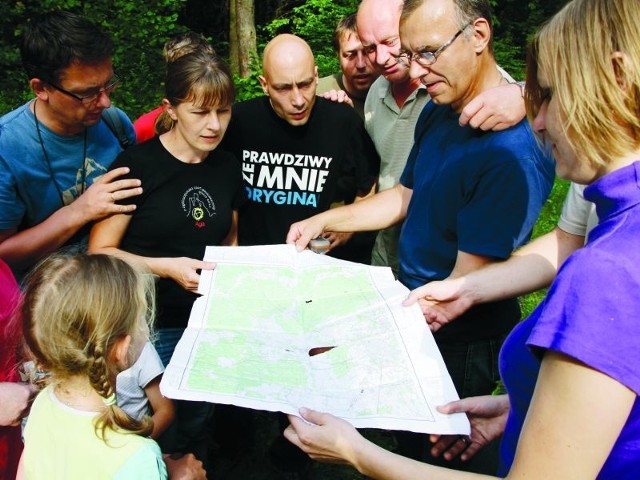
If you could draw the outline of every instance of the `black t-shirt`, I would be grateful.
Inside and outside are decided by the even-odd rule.
[[[185,163],[172,156],[156,137],[146,142],[128,149],[121,153],[110,168],[125,166],[130,168],[129,178],[139,178],[142,183],[143,193],[128,200],[137,206],[120,245],[121,250],[148,257],[186,257],[202,260],[206,245],[220,245],[229,232],[231,225],[232,212],[239,209],[246,197],[242,182],[240,164],[233,155],[219,148],[211,152],[203,162],[196,164]],[[196,295],[187,291],[170,279],[160,278],[157,285],[158,327],[186,327],[191,307]]]
[[[239,241],[241,245],[259,245],[284,243],[290,224],[327,210],[332,202],[341,200],[352,201],[355,195],[368,193],[377,178],[380,160],[373,144],[365,130],[363,122],[351,107],[317,98],[308,122],[302,126],[292,126],[275,114],[266,96],[233,105],[232,119],[223,142],[223,147],[232,152],[242,162],[243,176],[249,199],[240,210],[239,229]]]

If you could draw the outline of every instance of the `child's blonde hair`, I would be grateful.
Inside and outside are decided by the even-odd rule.
[[[21,311],[25,340],[40,366],[50,372],[54,381],[80,375],[86,375],[95,391],[106,400],[115,394],[115,380],[117,369],[111,356],[115,341],[129,335],[136,338],[144,331],[143,316],[149,324],[153,317],[154,297],[151,276],[140,273],[123,260],[113,256],[80,254],[72,256],[56,254],[41,262],[25,280],[24,295]],[[106,407],[95,421],[96,433],[105,440],[105,430],[121,428],[145,436],[150,435],[152,423],[149,417],[139,421],[130,417],[114,403],[106,401]]]

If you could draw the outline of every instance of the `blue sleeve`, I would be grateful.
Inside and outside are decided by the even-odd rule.
[[[19,196],[17,190],[17,186],[13,174],[4,158],[0,155],[0,230],[5,230],[18,227],[26,212],[26,206]]]

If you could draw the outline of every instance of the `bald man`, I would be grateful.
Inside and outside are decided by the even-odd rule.
[[[232,118],[222,146],[231,151],[242,161],[244,178],[249,200],[240,212],[239,223],[239,245],[260,245],[284,243],[291,223],[328,209],[333,202],[345,200],[349,202],[366,197],[372,190],[379,170],[379,158],[360,118],[351,107],[331,102],[316,96],[317,70],[311,49],[305,41],[294,35],[284,34],[276,37],[268,43],[263,52],[263,75],[259,77],[265,96],[236,104],[233,108]],[[329,235],[332,249],[346,241],[351,235]]]
[[[265,96],[234,104],[231,121],[221,147],[229,150],[241,161],[248,200],[240,211],[238,236],[240,245],[284,244],[290,224],[326,210],[336,201],[365,198],[372,190],[379,170],[379,158],[359,116],[352,107],[332,102],[316,96],[317,70],[312,52],[307,43],[295,35],[278,35],[268,43],[263,52],[263,75],[259,77]],[[232,407],[218,406],[216,435],[220,435],[221,443],[234,454],[237,449],[250,448],[253,429],[250,415]],[[278,470],[296,473],[309,467],[308,459],[281,436],[270,449],[272,461]],[[329,235],[332,249],[348,239],[350,234]],[[282,431],[288,423],[283,415]]]

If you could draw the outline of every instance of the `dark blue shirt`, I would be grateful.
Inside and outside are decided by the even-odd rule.
[[[440,106],[431,102],[424,108],[416,127],[415,143],[400,181],[413,192],[399,242],[400,282],[412,289],[434,280],[440,280],[449,276],[455,265],[458,251],[499,259],[508,258],[514,249],[528,240],[541,208],[550,193],[554,178],[554,163],[539,147],[528,123],[524,120],[508,130],[486,132],[468,127],[459,127],[457,114],[448,106]],[[506,333],[520,317],[511,305],[507,320],[495,317],[490,303],[471,310],[469,314],[444,327],[438,334],[443,336],[457,332],[457,338],[462,339],[462,332],[474,330],[471,338],[494,336],[499,333]],[[487,313],[481,323],[472,319],[474,311]]]

